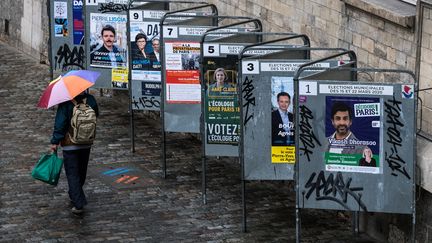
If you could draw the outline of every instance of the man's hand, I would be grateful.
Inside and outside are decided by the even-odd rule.
[[[52,152],[58,151],[57,150],[59,145],[57,144],[51,144],[50,148]]]

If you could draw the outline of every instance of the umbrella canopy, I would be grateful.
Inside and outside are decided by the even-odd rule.
[[[49,108],[53,106],[66,101],[71,100],[78,95],[90,87],[95,84],[95,82],[101,73],[92,71],[84,70],[73,70],[62,76],[60,76],[56,79],[50,82],[50,83],[41,96],[39,102],[37,106],[41,108]]]

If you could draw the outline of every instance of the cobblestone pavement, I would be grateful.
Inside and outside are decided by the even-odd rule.
[[[38,98],[50,79],[49,68],[7,46],[0,42],[0,109],[1,113],[0,154],[0,242],[55,242],[59,241],[76,242],[106,241],[117,242],[295,242],[295,194],[291,183],[278,181],[256,181],[247,183],[247,199],[248,233],[242,233],[242,219],[240,167],[235,160],[227,158],[208,158],[208,203],[204,205],[201,198],[201,167],[200,142],[188,134],[171,134],[167,135],[168,175],[166,179],[161,178],[160,151],[160,126],[158,120],[141,113],[136,116],[136,152],[131,154],[129,132],[129,115],[127,111],[126,95],[116,91],[112,96],[97,96],[101,112],[98,124],[98,136],[92,151],[87,182],[85,188],[89,203],[83,216],[77,217],[70,212],[65,176],[63,171],[57,187],[49,186],[31,178],[30,172],[41,153],[48,151],[55,110],[36,109]],[[342,212],[319,210],[302,210],[302,242],[374,242],[365,235],[354,237],[351,230],[351,222]]]

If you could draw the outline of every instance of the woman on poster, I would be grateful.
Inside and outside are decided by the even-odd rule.
[[[213,81],[213,83],[209,85],[208,92],[209,92],[209,96],[230,95],[231,95],[235,92],[235,88],[232,84],[228,82],[228,76],[224,68],[218,68],[214,71],[213,76],[214,83]]]
[[[142,33],[138,33],[135,37],[135,43],[137,48],[135,52],[133,53],[132,57],[133,69],[147,70],[151,70],[152,68],[151,59],[155,59],[155,55],[154,52],[148,53],[146,51],[146,47],[148,39],[146,35]]]
[[[374,167],[376,167],[376,161],[373,157],[372,150],[370,148],[366,147],[363,151],[363,158],[361,158],[359,162],[359,166]]]

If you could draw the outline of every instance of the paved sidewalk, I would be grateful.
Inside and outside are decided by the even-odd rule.
[[[291,183],[278,181],[256,181],[247,183],[248,233],[242,233],[241,226],[242,220],[240,166],[235,160],[227,158],[208,158],[208,203],[204,206],[201,199],[201,165],[200,142],[188,134],[171,134],[167,135],[168,165],[168,178],[161,178],[160,152],[160,123],[141,113],[136,116],[136,153],[130,153],[129,122],[128,106],[125,100],[126,94],[115,92],[113,97],[96,97],[99,103],[101,114],[98,122],[97,139],[92,151],[85,191],[88,197],[88,203],[85,214],[80,218],[71,214],[67,191],[67,183],[63,171],[58,186],[54,187],[33,180],[30,175],[31,170],[42,152],[48,152],[55,111],[36,108],[38,98],[50,79],[48,67],[20,53],[0,42],[0,79],[2,83],[0,90],[0,242],[77,242],[107,241],[114,242],[295,242],[295,194]],[[338,211],[304,210],[302,214],[302,242],[374,242],[366,236],[354,237],[351,231],[351,221]]]

